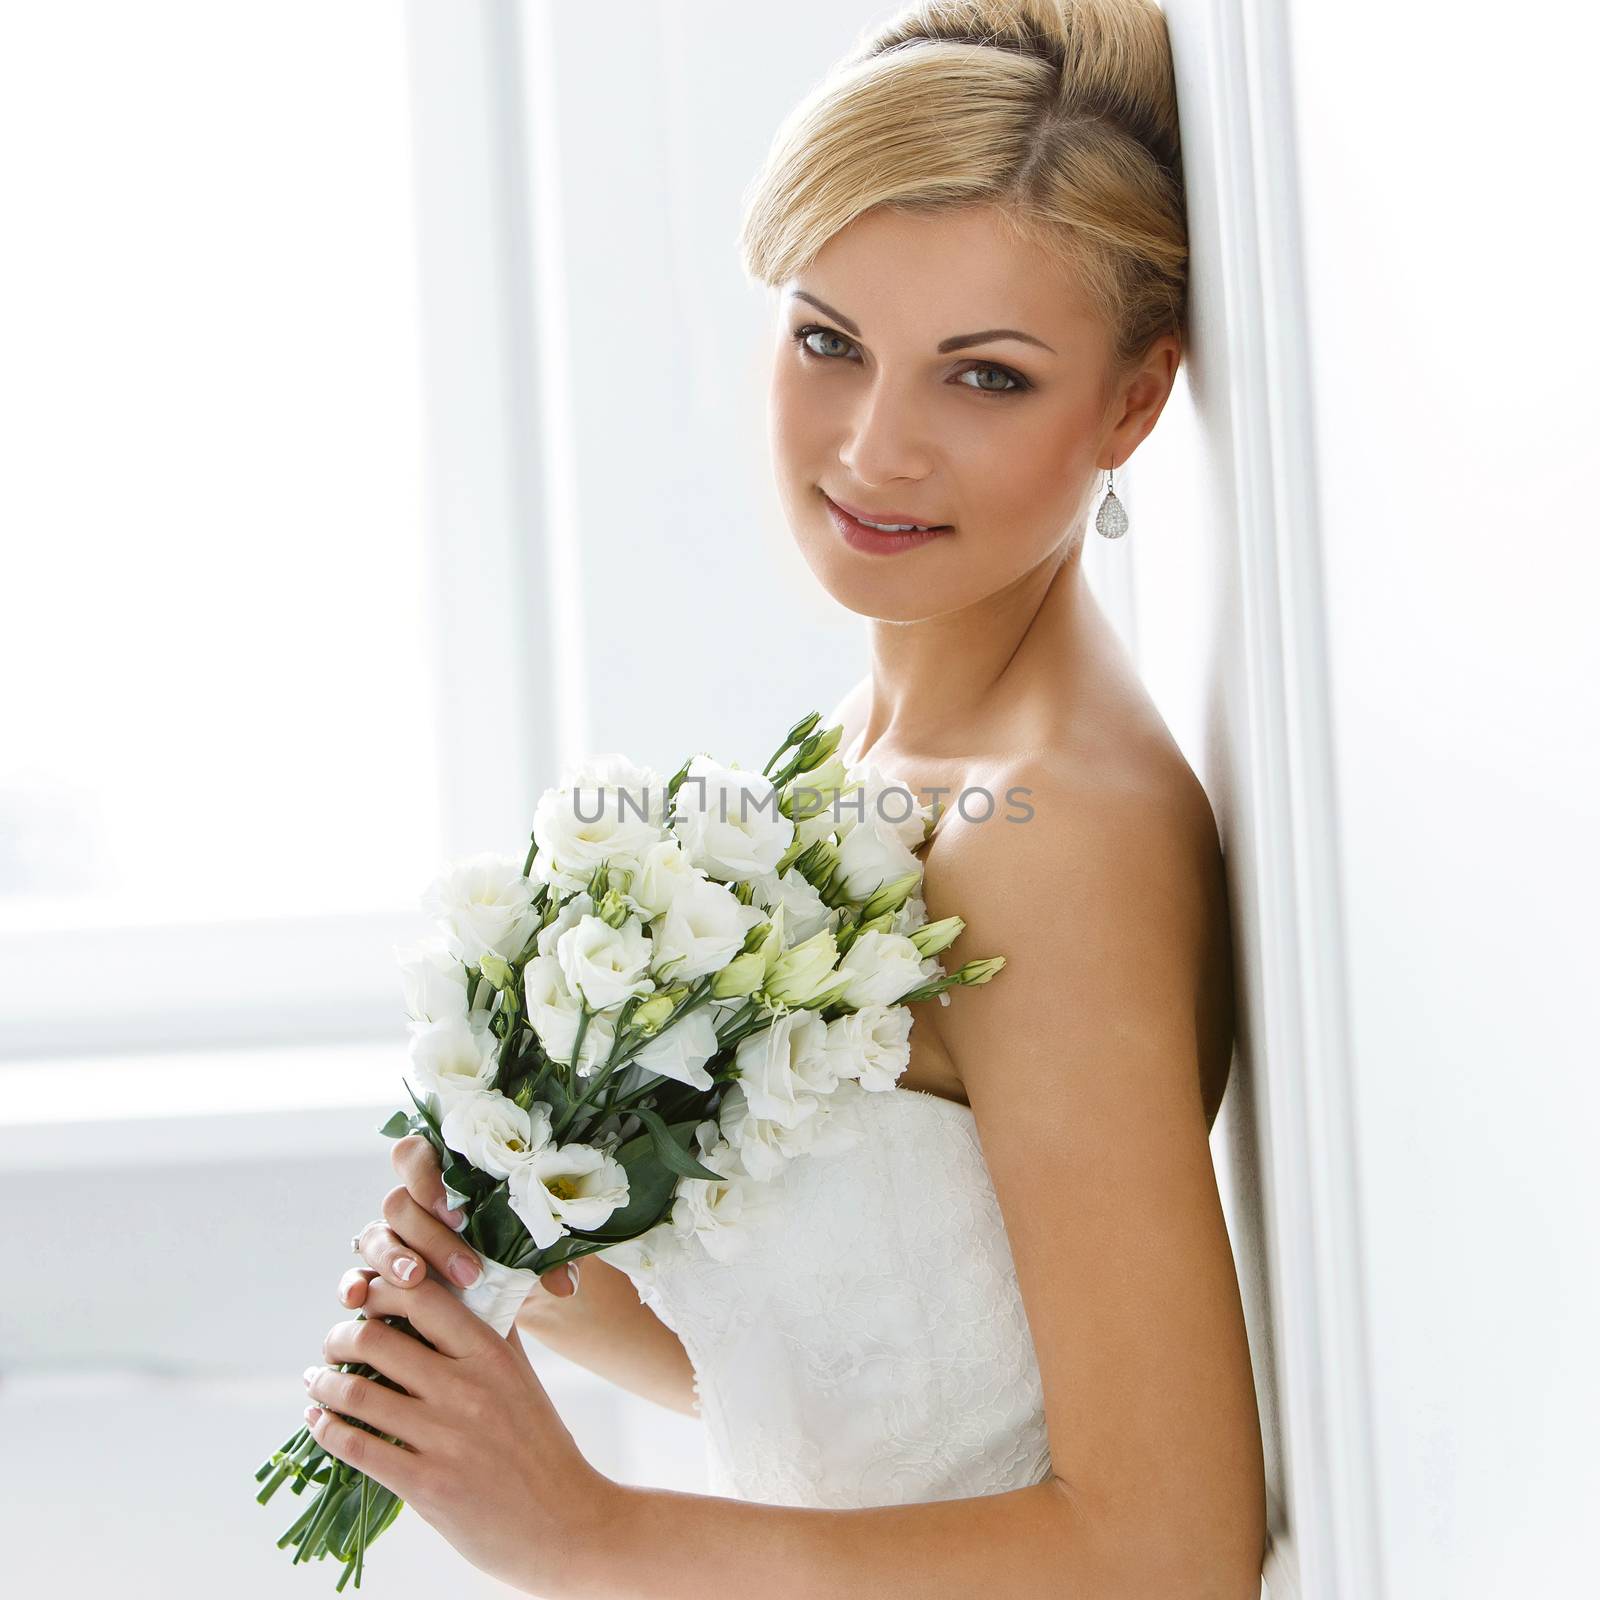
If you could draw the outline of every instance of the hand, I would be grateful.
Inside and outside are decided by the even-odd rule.
[[[384,1222],[370,1221],[361,1233],[361,1254],[376,1271],[352,1268],[341,1277],[338,1290],[341,1305],[359,1309],[367,1303],[368,1284],[381,1273],[384,1281],[406,1291],[426,1281],[426,1266],[462,1287],[469,1287],[480,1273],[478,1256],[454,1231],[465,1223],[464,1213],[449,1208],[434,1146],[418,1133],[396,1141],[391,1161],[404,1182],[383,1197]],[[565,1265],[551,1270],[538,1279],[541,1287],[559,1298],[575,1294],[578,1280]]]
[[[308,1427],[321,1448],[376,1480],[413,1507],[474,1566],[526,1592],[551,1595],[581,1593],[616,1529],[621,1490],[586,1462],[533,1370],[514,1325],[504,1339],[462,1304],[444,1283],[422,1278],[411,1288],[396,1287],[379,1275],[366,1284],[365,1319],[336,1323],[323,1342],[328,1363],[366,1364],[400,1386],[404,1393],[364,1376],[327,1367],[307,1369]],[[377,1318],[404,1316],[436,1349]],[[335,1413],[361,1420],[402,1443],[393,1444],[340,1419]]]

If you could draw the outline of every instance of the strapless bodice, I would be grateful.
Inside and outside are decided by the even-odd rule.
[[[680,1336],[694,1368],[712,1493],[768,1503],[843,1508],[978,1496],[1031,1485],[1051,1472],[1038,1368],[1006,1234],[970,1107],[904,1086],[872,1092],[846,1081],[830,1099],[832,1124],[855,1134],[846,1148],[795,1157],[772,1179],[753,1187],[738,1225],[749,1237],[733,1259],[716,1259],[697,1238],[662,1227],[603,1256],[628,1273],[643,1301]]]

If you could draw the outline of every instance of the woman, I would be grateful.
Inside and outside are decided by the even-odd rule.
[[[688,1596],[758,1584],[771,1595],[1257,1596],[1265,1526],[1262,1454],[1245,1326],[1207,1141],[1232,1056],[1232,987],[1224,880],[1211,808],[1081,577],[1081,551],[1100,473],[1125,464],[1161,414],[1184,349],[1187,251],[1174,82],[1163,16],[1148,0],[923,0],[864,43],[789,119],[751,196],[742,243],[750,271],[779,292],[770,438],[786,516],[814,574],[841,603],[869,619],[872,670],[835,711],[847,757],[890,772],[943,810],[925,859],[928,915],[960,908],[969,926],[951,954],[1005,952],[1000,980],[919,1010],[903,1084],[855,1102],[872,1135],[852,1150],[793,1162],[776,1185],[758,1246],[733,1261],[653,1259],[638,1248],[548,1275],[520,1321],[540,1341],[643,1395],[706,1419],[718,1495],[700,1496],[614,1484],[585,1464],[529,1367],[517,1334],[500,1341],[436,1280],[474,1261],[452,1230],[431,1148],[415,1137],[395,1147],[401,1176],[339,1288],[345,1306],[412,1317],[437,1351],[377,1322],[337,1324],[323,1346],[329,1363],[368,1360],[423,1402],[405,1438],[383,1389],[316,1368],[312,1398],[405,1439],[402,1452],[314,1407],[318,1441],[393,1485],[475,1563],[536,1594]]]

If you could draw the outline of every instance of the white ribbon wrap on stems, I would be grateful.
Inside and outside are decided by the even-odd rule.
[[[446,1279],[447,1286],[472,1311],[504,1337],[514,1324],[518,1313],[528,1296],[539,1284],[538,1275],[530,1269],[515,1269],[490,1260],[479,1253],[482,1270],[480,1278],[465,1290]]]

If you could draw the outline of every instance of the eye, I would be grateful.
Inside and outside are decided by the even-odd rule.
[[[990,374],[997,375],[1006,382],[999,385],[974,384],[969,386],[986,393],[1005,393],[1020,392],[1029,387],[1028,383],[1017,374],[1004,367],[992,365],[970,367],[960,375],[963,380],[975,374]]]
[[[1033,386],[1026,378],[1008,368],[992,364],[975,364],[958,375],[964,386],[984,394],[1015,394],[1029,391]],[[843,353],[820,348],[811,341],[831,341],[847,350],[854,349],[853,342],[834,330],[821,325],[807,324],[795,330],[791,337],[812,359],[835,360]],[[963,381],[972,374],[996,374],[1003,381],[997,384],[979,383],[967,384]]]
[[[834,353],[816,348],[810,341],[814,335],[823,340],[831,340],[850,348],[850,341],[833,330],[815,325],[804,325],[795,331],[792,337],[798,343],[812,356],[824,359],[834,359]]]

